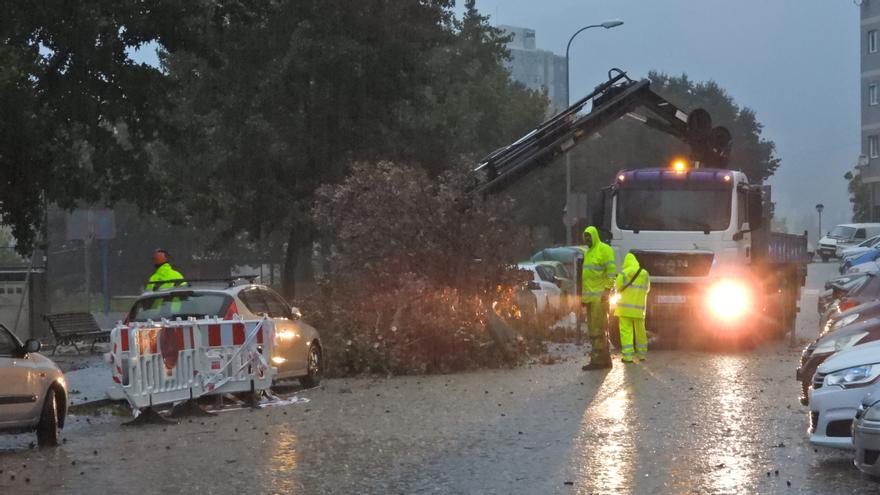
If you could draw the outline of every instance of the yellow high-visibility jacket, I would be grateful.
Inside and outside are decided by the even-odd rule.
[[[593,245],[589,248],[583,247],[584,259],[582,271],[582,303],[588,303],[598,302],[601,298],[602,294],[613,286],[617,269],[615,261],[615,254],[612,248],[600,240],[598,231],[594,226],[589,226],[584,231],[584,236],[590,236]]]
[[[639,270],[640,266],[638,260],[632,253],[628,253],[624,259],[623,268],[616,281],[616,289],[620,296],[615,308],[615,314],[620,317],[644,319],[646,314],[647,295],[650,289],[650,276],[646,269]]]

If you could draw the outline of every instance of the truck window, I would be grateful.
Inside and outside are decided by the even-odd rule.
[[[737,191],[737,209],[738,223],[740,230],[744,230],[743,229],[744,224],[748,222],[748,200],[747,195],[745,191]]]
[[[858,239],[865,239],[866,237],[866,230],[863,228],[861,228],[856,231],[855,238]]]
[[[708,189],[689,190],[685,189],[641,189],[634,186],[619,190],[617,205],[617,223],[619,228],[626,230],[665,231],[716,231],[725,230],[730,226],[732,190]]]

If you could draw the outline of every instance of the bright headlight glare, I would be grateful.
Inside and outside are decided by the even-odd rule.
[[[835,322],[831,327],[832,330],[835,330],[850,324],[858,319],[859,313],[848,315]]]
[[[880,403],[876,403],[865,411],[863,418],[870,421],[880,421]]]
[[[839,338],[831,338],[823,339],[815,348],[814,353],[830,353],[851,347],[868,334],[867,332],[858,332],[860,333]]]
[[[712,313],[718,317],[725,320],[732,320],[740,317],[747,312],[751,304],[750,295],[747,287],[743,284],[739,282],[731,280],[723,280],[716,283],[709,289],[708,293],[707,302]]]
[[[616,307],[617,303],[619,302],[621,298],[621,294],[617,293],[615,293],[610,296],[609,301],[609,306],[612,307]]]
[[[865,385],[873,381],[880,373],[880,366],[876,365],[862,365],[838,371],[827,375],[824,380],[824,384],[828,386],[837,385],[844,387],[857,386]]]

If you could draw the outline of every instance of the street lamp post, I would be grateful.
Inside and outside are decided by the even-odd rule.
[[[601,27],[606,29],[610,29],[622,25],[624,21],[618,20],[608,20],[599,24],[589,25],[581,28],[574,33],[570,38],[567,44],[565,57],[566,63],[566,86],[565,84],[567,102],[567,106],[570,106],[570,66],[569,59],[571,45],[576,36],[587,29]],[[571,200],[571,173],[570,150],[566,154],[565,164],[566,168],[566,196],[565,209],[566,231],[566,241],[567,245],[572,245],[573,214]]]
[[[818,242],[822,237],[822,213],[824,209],[824,205],[820,203],[815,206],[818,216],[818,233],[817,244],[816,249],[818,249]]]

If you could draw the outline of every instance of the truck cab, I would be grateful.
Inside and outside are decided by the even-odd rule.
[[[698,326],[730,333],[732,328],[741,328],[766,314],[777,298],[782,275],[774,272],[774,251],[780,250],[779,245],[766,242],[770,234],[763,229],[769,217],[762,187],[751,185],[745,174],[735,170],[710,168],[691,168],[683,161],[677,161],[672,167],[626,170],[619,172],[613,185],[606,189],[602,223],[620,260],[631,251],[651,276],[652,286],[648,304],[648,327],[656,333],[664,331],[677,332],[684,326],[691,328]],[[776,313],[782,312],[776,304]]]

